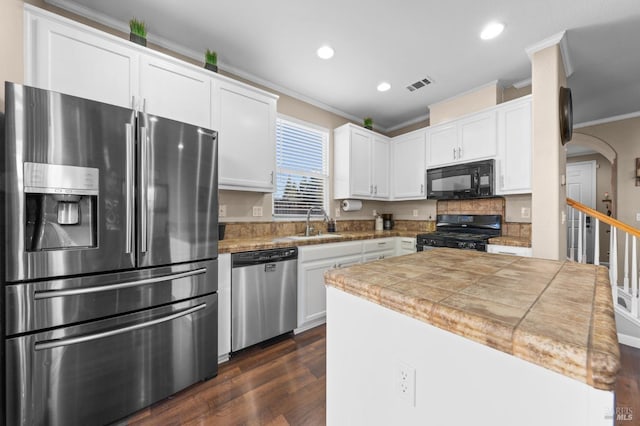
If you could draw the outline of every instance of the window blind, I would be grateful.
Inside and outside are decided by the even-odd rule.
[[[310,207],[319,207],[327,210],[328,198],[328,132],[320,130],[278,117],[276,125],[276,190],[273,197],[273,216],[305,216]],[[315,211],[312,215],[322,215]]]

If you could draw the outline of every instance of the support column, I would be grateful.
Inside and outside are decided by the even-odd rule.
[[[566,259],[567,250],[566,211],[566,187],[565,183],[566,167],[566,156],[561,141],[559,121],[559,88],[566,85],[565,70],[559,46],[557,44],[534,52],[531,57],[532,65],[532,130],[533,134],[532,153],[532,242],[533,256],[546,259],[559,260]]]

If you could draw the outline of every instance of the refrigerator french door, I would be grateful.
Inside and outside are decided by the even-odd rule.
[[[189,385],[217,374],[217,134],[213,131],[115,106],[6,82],[5,110],[4,221],[5,236],[3,289],[5,374],[5,423],[63,425],[109,423],[140,409]]]

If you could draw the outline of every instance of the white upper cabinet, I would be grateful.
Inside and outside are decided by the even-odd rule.
[[[350,198],[369,199],[378,199],[382,200],[389,199],[390,193],[390,150],[388,138],[371,131],[359,127],[352,124],[347,124],[334,130],[334,199]]]
[[[501,104],[498,109],[498,155],[496,163],[496,194],[531,193],[531,188],[532,131],[531,126],[531,95],[507,103]]]
[[[276,96],[231,80],[219,78],[214,80],[212,88],[214,102],[212,127],[219,132],[219,189],[246,190],[265,192],[272,192],[274,188],[275,171],[276,121]]]
[[[224,189],[265,192],[272,192],[274,188],[276,106],[277,96],[160,53],[30,5],[25,4],[25,47],[26,57],[25,78],[26,84],[120,106],[142,110],[152,114],[219,131],[219,188]]]
[[[482,159],[496,157],[496,110],[491,110],[470,115],[460,119],[431,127],[429,132],[428,151],[428,164],[429,168],[445,165],[470,162]]]
[[[140,59],[140,101],[144,105],[138,105],[138,109],[143,109],[148,113],[211,129],[211,72],[203,70],[201,71],[178,61],[173,62],[167,59],[143,54]]]
[[[85,27],[63,18],[50,14],[45,17],[41,15],[36,8],[25,6],[25,84],[124,107],[132,107],[132,99],[138,92],[138,52],[119,42],[115,37],[93,31],[87,31]]]
[[[423,199],[426,197],[425,186],[426,162],[426,147],[427,129],[422,129],[393,138],[391,143],[392,151],[392,177],[391,181],[393,186],[392,197],[395,200],[400,200]]]
[[[371,175],[372,184],[374,185],[374,198],[387,199],[390,197],[390,144],[388,138],[373,134],[373,146],[372,159],[373,169]]]

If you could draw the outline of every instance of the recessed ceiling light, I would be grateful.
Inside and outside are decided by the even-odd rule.
[[[329,59],[334,56],[334,49],[327,45],[324,45],[317,50],[317,56],[322,59]]]
[[[391,86],[390,83],[386,82],[382,82],[377,86],[377,90],[381,92],[384,92],[390,90]]]
[[[481,39],[485,40],[489,40],[494,38],[501,34],[504,29],[504,24],[497,22],[491,22],[485,26],[480,35]]]

